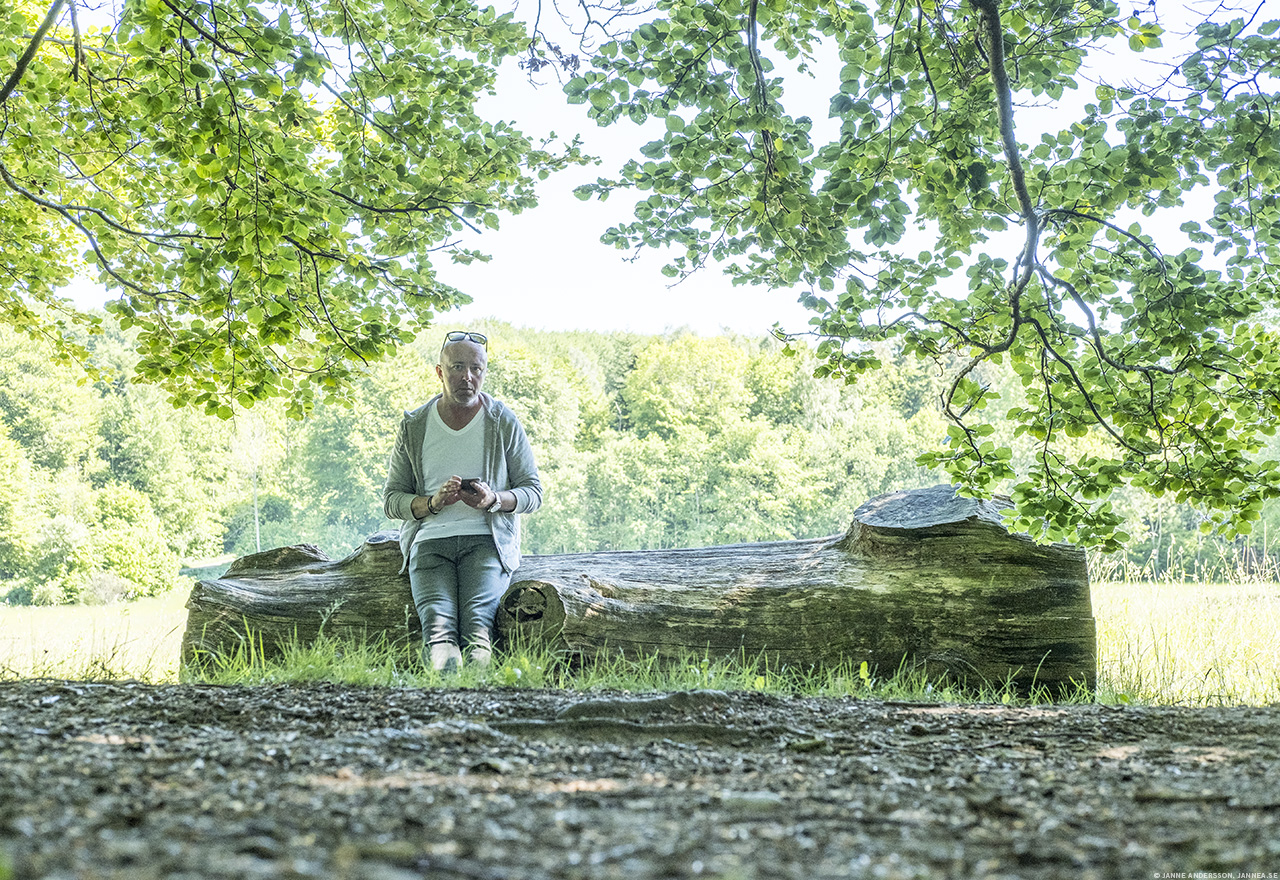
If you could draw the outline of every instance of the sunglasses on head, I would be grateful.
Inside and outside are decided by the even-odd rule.
[[[451,331],[446,334],[445,340],[446,344],[455,342],[468,341],[487,347],[487,337],[479,333],[467,331]]]

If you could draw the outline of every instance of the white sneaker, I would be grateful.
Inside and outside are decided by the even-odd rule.
[[[430,663],[434,670],[447,673],[456,672],[462,660],[460,649],[455,643],[437,643],[424,647],[424,653],[429,655]]]

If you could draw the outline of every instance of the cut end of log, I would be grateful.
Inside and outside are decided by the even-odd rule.
[[[1008,499],[981,500],[959,496],[951,485],[941,484],[928,488],[890,493],[873,498],[861,505],[854,513],[854,522],[871,528],[886,529],[919,530],[975,522],[985,522],[1003,529],[1003,511],[1011,505]]]
[[[1071,577],[1085,577],[1086,556],[1082,548],[1066,543],[1040,543],[1027,535],[1008,532],[1004,524],[1004,512],[1012,506],[1012,500],[1003,496],[983,500],[959,496],[953,487],[942,484],[931,487],[886,494],[867,501],[856,510],[853,521],[845,535],[835,541],[835,546],[848,552],[879,556],[905,553],[909,555],[935,554],[946,545],[936,541],[955,542],[952,552],[973,549],[1007,558],[1029,554],[1058,562],[1045,562],[1071,571]],[[935,543],[934,549],[922,550],[926,543]]]
[[[509,587],[499,604],[495,627],[500,637],[509,648],[515,642],[535,643],[555,649],[563,647],[561,636],[566,617],[565,605],[555,584],[533,580],[523,580]]]

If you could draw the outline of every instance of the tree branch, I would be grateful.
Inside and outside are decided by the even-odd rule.
[[[764,115],[768,108],[768,94],[765,76],[759,53],[757,20],[758,0],[751,0],[749,10],[747,38],[747,46],[753,72],[756,79],[754,93],[754,97],[758,112]],[[765,181],[762,188],[767,187],[769,176],[773,174],[776,166],[776,157],[772,134],[766,130],[760,133],[765,156]]]
[[[1083,400],[1097,424],[1109,434],[1119,446],[1145,458],[1152,454],[1152,450],[1139,448],[1129,442],[1113,428],[1099,409],[1090,391],[1073,364],[1054,347],[1045,330],[1038,320],[1032,318],[1027,321],[1034,327],[1042,342],[1044,355],[1053,359],[1070,375],[1071,383],[1081,394]],[[1051,385],[1048,390],[1048,396],[1053,398]]]
[[[939,108],[939,103],[937,91],[931,75],[930,69],[921,44],[923,31],[924,17],[923,3],[917,2],[918,15],[917,20],[917,30],[916,53],[921,64],[925,79],[929,89],[932,101],[932,118],[936,125]]]
[[[80,206],[67,206],[41,199],[20,186],[12,177],[6,166],[0,161],[0,179],[15,192],[34,203],[57,213],[78,229],[86,237],[102,268],[124,288],[151,299],[159,300],[166,294],[183,295],[179,290],[152,291],[135,284],[117,273],[111,266],[109,261],[101,249],[96,237],[74,213],[82,210],[94,214],[117,230],[147,240],[151,240],[147,235],[130,230],[117,224],[101,211]],[[177,237],[199,237],[185,235]]]
[[[28,68],[46,35],[56,21],[62,7],[67,0],[54,0],[44,19],[16,64],[15,68],[0,90],[0,105],[4,104],[15,89]]]
[[[981,25],[985,30],[989,56],[989,64],[996,93],[998,117],[1002,142],[1014,189],[1017,196],[1023,217],[1028,226],[1027,234],[1028,256],[1034,262],[1034,250],[1039,234],[1039,220],[1026,183],[1025,173],[1014,131],[1012,93],[1006,65],[1003,44],[1003,33],[1000,17],[998,0],[970,0],[971,5],[981,14]]]

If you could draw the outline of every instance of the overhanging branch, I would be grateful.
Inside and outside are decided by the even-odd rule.
[[[1021,303],[1023,293],[1035,273],[1038,262],[1036,254],[1041,227],[1040,220],[1027,186],[1022,160],[1014,132],[1012,95],[1003,46],[1004,41],[998,0],[968,0],[980,18],[978,41],[980,48],[984,37],[987,45],[988,61],[996,96],[996,109],[1001,141],[1026,232],[1024,247],[1015,264],[1018,275],[1011,290],[1009,306],[1011,318],[1009,332],[1001,343],[993,347],[986,347],[984,353],[988,355],[1010,350],[1024,322]]]
[[[46,35],[56,21],[66,0],[55,0],[44,19],[16,64],[15,68],[0,90],[0,105],[4,104],[15,89],[28,68]]]
[[[758,24],[757,20],[758,0],[750,0],[747,35],[747,46],[755,81],[755,87],[753,96],[757,111],[763,115],[768,110],[768,90],[758,44]],[[772,132],[761,131],[761,140],[765,155],[765,187],[776,166],[776,158]]]

